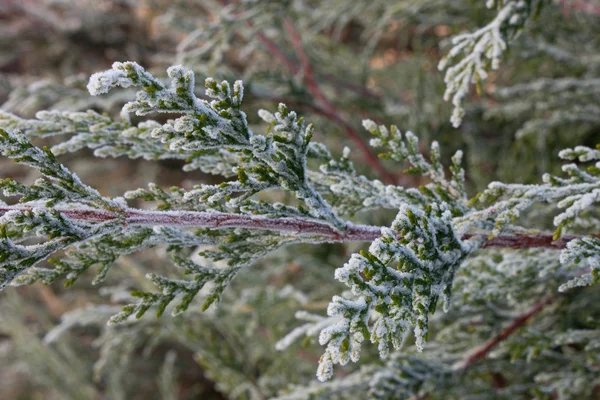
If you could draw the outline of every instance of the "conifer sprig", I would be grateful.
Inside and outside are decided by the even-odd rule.
[[[452,101],[454,108],[451,120],[454,127],[460,127],[465,113],[463,105],[464,99],[468,94],[472,84],[476,85],[478,94],[482,93],[482,83],[487,77],[489,71],[499,69],[501,57],[508,47],[509,42],[521,31],[529,18],[537,14],[548,0],[486,0],[486,7],[498,10],[495,18],[488,24],[473,32],[460,34],[452,38],[452,47],[448,53],[438,64],[438,70],[446,70],[445,76],[446,90],[443,97],[445,101]]]
[[[243,85],[206,79],[206,101],[196,97],[193,72],[178,65],[169,69],[170,86],[164,84],[135,63],[115,63],[112,70],[93,75],[88,86],[92,94],[103,94],[115,87],[141,87],[135,100],[124,105],[121,122],[96,113],[41,113],[32,121],[5,114],[0,118],[0,148],[2,154],[40,171],[44,177],[29,186],[8,179],[0,183],[6,195],[20,195],[21,206],[1,205],[3,233],[0,249],[1,289],[10,284],[49,283],[63,278],[68,286],[92,266],[100,270],[93,283],[103,282],[115,261],[122,255],[161,245],[173,250],[202,246],[199,253],[206,265],[176,254],[171,258],[187,279],[154,273],[146,276],[159,291],[133,291],[137,302],[127,305],[108,322],[115,325],[143,315],[152,308],[159,317],[168,308],[176,316],[188,309],[198,294],[206,292],[203,309],[217,302],[238,272],[287,244],[362,241],[372,241],[369,251],[353,255],[347,265],[335,271],[335,277],[350,288],[353,296],[334,296],[326,318],[320,316],[292,332],[280,345],[281,349],[303,334],[313,336],[322,327],[319,342],[327,346],[318,370],[319,380],[331,378],[334,364],[358,360],[362,343],[368,338],[378,345],[381,358],[400,347],[411,328],[415,332],[417,349],[421,350],[427,337],[429,319],[442,295],[447,310],[455,275],[470,253],[480,248],[564,248],[561,259],[565,267],[580,261],[583,272],[562,286],[561,291],[598,281],[598,242],[594,232],[588,237],[561,234],[582,218],[588,218],[588,207],[597,202],[598,164],[584,171],[575,164],[566,165],[567,179],[546,175],[542,185],[516,185],[495,183],[469,203],[460,150],[445,168],[437,141],[432,144],[428,158],[419,148],[417,136],[365,120],[363,126],[375,137],[370,144],[387,149],[382,157],[410,165],[406,172],[421,175],[428,181],[417,189],[391,185],[357,174],[347,148],[338,160],[323,144],[311,142],[313,128],[282,103],[275,114],[261,109],[259,115],[268,126],[265,135],[253,133],[241,108]],[[186,159],[186,169],[198,168],[230,179],[218,185],[197,185],[190,189],[174,187],[166,190],[154,184],[124,194],[124,198],[107,198],[85,184],[58,162],[54,155],[83,148],[94,148],[97,155]],[[556,235],[523,231],[522,227],[508,225],[537,201],[565,208],[555,219]],[[390,227],[353,224],[342,216],[376,208],[400,210]],[[560,152],[561,158],[585,162],[598,160],[598,150],[580,146]],[[26,137],[71,134],[71,138],[51,150],[34,147]],[[132,111],[141,116],[160,112],[182,115],[163,124],[148,119],[133,127],[128,116]],[[293,194],[295,205],[257,199],[262,193],[279,190]],[[157,204],[154,210],[131,208],[124,199],[137,199]],[[59,250],[65,250],[65,257],[52,261],[54,269],[37,265]],[[318,171],[308,168],[309,157],[322,163]],[[486,210],[475,209],[476,202],[492,203]],[[39,244],[21,244],[35,237]]]
[[[353,255],[346,265],[335,272],[335,278],[349,286],[356,299],[351,299],[335,296],[329,306],[327,314],[340,320],[322,331],[319,338],[320,343],[327,346],[326,352],[321,358],[317,375],[320,380],[328,380],[333,375],[333,363],[344,365],[351,360],[356,362],[360,354],[361,343],[367,338],[378,345],[381,358],[387,358],[390,342],[397,351],[401,346],[411,327],[414,326],[417,349],[422,350],[427,337],[429,313],[435,312],[439,296],[444,298],[444,309],[448,310],[452,287],[452,282],[456,271],[468,254],[480,246],[481,242],[475,241],[461,242],[453,230],[451,212],[447,204],[432,203],[423,210],[408,206],[403,206],[390,228],[383,228],[381,238],[374,240],[368,251]],[[375,322],[370,324],[371,317]]]

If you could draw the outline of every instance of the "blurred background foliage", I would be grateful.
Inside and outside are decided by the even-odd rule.
[[[451,106],[443,101],[444,81],[436,65],[449,46],[450,36],[485,25],[495,14],[480,0],[381,0],[359,1],[331,0],[172,0],[0,0],[0,109],[25,117],[33,117],[38,110],[95,110],[116,116],[132,92],[116,91],[107,96],[91,97],[84,88],[90,74],[109,68],[113,61],[134,60],[160,77],[171,64],[180,63],[194,70],[198,78],[243,79],[246,85],[245,110],[251,122],[258,124],[257,109],[275,109],[278,102],[284,102],[315,124],[317,139],[340,153],[345,145],[353,149],[353,159],[367,177],[378,177],[348,134],[348,127],[358,132],[363,143],[369,142],[359,123],[364,117],[415,132],[426,150],[433,139],[439,141],[446,161],[458,149],[464,149],[469,193],[473,195],[493,180],[527,183],[538,182],[543,172],[559,172],[558,150],[577,144],[594,146],[600,139],[600,4],[592,1],[551,1],[511,45],[501,67],[484,82],[481,93],[469,96],[466,119],[458,130],[450,125]],[[271,398],[290,386],[312,383],[321,348],[314,342],[276,352],[274,344],[296,325],[294,314],[299,309],[323,315],[331,295],[343,289],[333,278],[333,269],[343,264],[357,245],[322,245],[309,248],[288,248],[240,273],[218,307],[202,314],[198,308],[176,318],[147,316],[137,324],[107,327],[104,322],[129,298],[128,289],[147,285],[143,271],[168,271],[162,248],[134,258],[123,257],[100,293],[84,278],[67,291],[57,285],[24,287],[0,293],[0,399],[172,399]],[[104,195],[115,196],[153,181],[160,185],[189,187],[198,182],[214,182],[216,178],[199,172],[183,173],[179,162],[95,158],[87,151],[62,156],[61,160]],[[285,25],[291,23],[299,33],[314,75],[330,106],[312,96],[293,37]],[[0,161],[3,175],[31,182],[36,176],[4,159]],[[402,174],[401,166],[383,162],[394,182],[417,187],[420,178]],[[385,224],[394,212],[361,216],[362,223]],[[451,314],[437,322],[441,331],[453,329]],[[361,364],[381,362],[365,348]],[[342,377],[359,368],[352,364],[337,371]]]

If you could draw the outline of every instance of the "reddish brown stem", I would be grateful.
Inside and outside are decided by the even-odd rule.
[[[212,212],[176,211],[162,211],[128,208],[119,214],[97,209],[54,209],[64,216],[75,221],[90,222],[104,222],[119,219],[126,225],[172,226],[221,229],[230,228],[243,228],[255,230],[267,230],[304,235],[316,236],[324,239],[323,241],[343,242],[360,241],[370,241],[380,236],[380,227],[365,225],[350,225],[342,232],[327,223],[314,220],[299,218],[267,218],[259,216]],[[11,206],[0,206],[0,216],[10,211],[27,211],[32,209],[31,207]]]
[[[338,113],[332,112],[324,107],[320,107],[314,104],[299,101],[292,99],[265,95],[259,97],[276,102],[280,102],[294,107],[306,109],[327,119],[339,125],[346,131],[350,130],[354,131],[353,126],[343,119]],[[391,174],[391,183],[386,181],[387,184],[396,184],[398,179],[386,170],[386,174]]]
[[[335,107],[333,105],[324,95],[321,91],[319,86],[314,77],[312,67],[309,59],[304,49],[300,35],[295,28],[292,22],[289,18],[284,18],[284,26],[290,37],[291,42],[302,65],[303,77],[308,90],[327,111],[331,113],[336,113]]]
[[[314,77],[313,70],[309,59],[304,49],[300,35],[289,18],[284,18],[284,25],[290,37],[292,44],[301,62],[306,86],[309,91],[325,109],[327,113],[335,116],[337,120],[344,121],[343,128],[346,133],[362,151],[368,162],[377,172],[381,179],[388,184],[394,184],[396,179],[385,169],[378,158],[374,155],[369,147],[362,139],[360,134],[351,125],[346,123],[340,115],[336,108],[324,95]]]
[[[343,128],[352,130],[353,128],[350,124],[343,119],[337,114],[332,113],[323,108],[311,103],[302,102],[294,99],[270,96],[266,95],[259,95],[260,98],[268,99],[268,100],[279,103],[283,103],[290,106],[301,109],[306,109],[327,119],[337,124]],[[411,182],[414,187],[415,183],[415,175],[400,174],[400,175],[391,173],[386,171],[387,174],[391,175],[392,184],[398,184],[400,179],[406,183]],[[387,180],[386,183],[390,184]]]
[[[295,76],[299,71],[299,69],[295,62],[286,56],[273,41],[271,41],[263,32],[258,32],[257,37],[259,40],[267,49],[272,54],[287,66],[285,67],[292,72]]]
[[[526,322],[538,314],[547,306],[556,300],[557,296],[548,296],[543,299],[534,305],[531,309],[515,318],[510,325],[505,328],[498,334],[490,339],[482,346],[469,355],[458,367],[459,368],[465,370],[469,368],[478,361],[484,359],[491,350],[506,339],[518,329],[526,324]]]
[[[269,39],[264,33],[259,32],[255,35],[259,40],[267,49],[272,54],[282,62],[284,63],[287,69],[295,75],[300,74],[300,68],[295,61],[285,55],[274,42]],[[341,89],[352,91],[362,96],[370,97],[377,100],[381,99],[381,95],[377,94],[365,87],[359,86],[328,74],[322,76],[330,83]],[[312,74],[312,68],[311,70],[311,76]]]
[[[580,1],[566,1],[562,0],[561,3],[563,9],[563,13],[567,16],[570,14],[570,10],[573,10],[593,15],[600,15],[600,5],[593,4],[592,2]]]
[[[369,97],[376,100],[381,100],[383,96],[380,94],[373,91],[366,87],[346,81],[335,76],[330,74],[321,74],[322,78],[333,85],[339,89],[351,91],[362,96]]]
[[[256,230],[266,230],[303,235],[315,236],[317,241],[345,242],[362,241],[372,241],[381,236],[381,227],[368,225],[349,224],[343,232],[338,230],[328,223],[304,218],[267,218],[259,216],[212,212],[143,210],[128,207],[118,214],[96,209],[54,209],[68,218],[76,221],[89,222],[104,222],[120,218],[126,225],[172,226],[221,229],[228,228],[242,228]],[[581,236],[564,236],[554,242],[552,233],[543,233],[536,235],[513,234],[509,235],[500,235],[490,239],[486,239],[482,247],[489,248],[509,248],[516,249],[539,248],[561,249],[565,247],[568,242]],[[10,211],[30,211],[32,207],[11,206],[0,206],[0,216]],[[484,235],[466,234],[461,237],[465,240]]]

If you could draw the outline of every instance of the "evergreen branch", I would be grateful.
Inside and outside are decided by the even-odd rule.
[[[290,98],[277,97],[265,95],[261,95],[260,97],[276,103],[283,103],[291,106],[308,110],[315,114],[319,115],[342,127],[345,130],[351,129],[352,130],[354,129],[351,124],[346,121],[338,114],[326,108],[312,103],[304,102]]]
[[[32,270],[39,263],[58,251],[63,250],[74,244],[87,242],[99,237],[106,237],[114,234],[121,225],[118,218],[98,224],[93,225],[75,222],[66,218],[54,209],[35,209],[15,210],[5,213],[0,218],[0,291],[17,279],[21,275]],[[34,232],[36,236],[47,237],[48,241],[39,244],[23,245],[12,240],[7,233],[7,226],[17,227],[21,232]]]
[[[507,184],[499,182],[493,182],[488,185],[488,189],[477,195],[469,203],[473,205],[478,202],[492,204],[485,209],[472,212],[467,216],[461,218],[456,222],[460,225],[468,226],[474,220],[487,220],[495,222],[492,234],[498,234],[507,226],[535,204],[554,204],[563,209],[561,213],[555,216],[553,222],[556,227],[555,238],[559,238],[566,229],[571,226],[580,218],[591,211],[594,205],[600,203],[600,150],[583,146],[576,146],[575,148],[562,150],[558,156],[565,160],[584,162],[596,161],[595,165],[590,165],[585,169],[574,163],[563,165],[562,169],[569,177],[565,178],[544,174],[542,178],[544,183],[532,185],[516,184]]]
[[[560,260],[562,264],[573,263],[578,264],[585,259],[591,271],[580,276],[574,278],[559,287],[559,291],[563,292],[574,287],[587,286],[600,281],[600,238],[591,236],[589,237],[579,238],[568,243],[565,250],[561,252]]]
[[[38,180],[32,185],[28,187],[8,178],[0,180],[0,187],[7,196],[21,195],[21,202],[28,202],[41,200],[45,202],[46,206],[50,207],[57,203],[68,201],[84,204],[89,206],[118,212],[120,208],[115,202],[101,196],[98,191],[82,183],[78,177],[57,161],[54,154],[46,146],[42,149],[31,144],[22,133],[14,133],[0,129],[0,154],[12,159],[17,162],[39,170],[45,177]]]
[[[447,68],[444,79],[447,87],[443,97],[446,102],[451,100],[454,107],[451,122],[454,127],[459,127],[465,114],[463,102],[468,93],[471,83],[476,84],[477,92],[481,94],[481,82],[486,79],[490,70],[498,70],[500,63],[500,59],[508,47],[508,42],[514,38],[523,28],[525,24],[531,16],[538,13],[547,0],[510,0],[505,2],[496,0],[487,0],[486,5],[490,8],[497,8],[498,12],[495,18],[485,26],[471,33],[463,33],[452,38],[452,47],[448,54],[438,63],[438,69],[443,70]]]
[[[155,274],[147,274],[147,278],[161,290],[157,293],[137,291],[131,292],[132,296],[140,299],[137,303],[124,306],[120,312],[109,319],[108,325],[118,324],[123,322],[132,315],[139,319],[151,308],[155,306],[157,318],[161,316],[166,308],[170,304],[179,296],[180,300],[173,310],[171,315],[175,316],[185,312],[198,293],[208,282],[212,282],[213,286],[203,305],[202,310],[205,311],[212,304],[219,300],[223,292],[242,266],[230,267],[226,269],[208,268],[200,266],[187,259],[174,255],[173,260],[175,265],[185,270],[185,274],[191,276],[190,280],[173,279]]]
[[[170,351],[159,380],[162,397],[212,395],[206,383],[229,398],[342,399],[527,398],[596,399],[600,388],[599,288],[576,288],[600,283],[600,149],[591,146],[600,125],[598,34],[597,10],[583,1],[516,0],[440,1],[321,1],[209,0],[201,2],[118,2],[97,8],[92,0],[36,7],[33,1],[10,2],[0,47],[0,70],[22,70],[53,78],[35,82],[30,75],[0,77],[0,98],[9,98],[0,108],[0,154],[35,169],[36,179],[4,167],[0,186],[0,287],[74,282],[87,271],[98,273],[92,284],[100,283],[120,258],[124,269],[99,291],[84,285],[67,295],[73,305],[87,303],[46,336],[61,357],[49,357],[20,320],[24,318],[38,331],[50,323],[30,302],[39,296],[36,287],[5,291],[9,299],[30,291],[34,298],[0,304],[0,339],[13,336],[5,372],[11,375],[14,349],[23,353],[36,378],[50,377],[44,388],[79,397],[132,398],[141,392],[128,378],[147,374],[166,346],[177,345],[177,362]],[[61,165],[54,157],[82,149],[99,157],[160,160],[214,175],[207,180],[195,174],[156,177],[176,187],[165,188],[149,181],[108,198]],[[480,102],[462,140],[452,140],[450,124],[441,123],[440,80],[432,76],[431,63],[446,35],[465,26],[468,32],[450,39],[448,56],[438,66],[446,70],[444,99],[453,105],[452,125],[460,125],[471,89],[485,90],[492,101]],[[255,100],[283,101],[326,123],[319,130],[335,148],[311,141],[313,127],[283,104],[247,119],[242,107],[243,85],[206,79],[203,97],[192,72],[248,79]],[[92,75],[89,93],[110,95],[88,99],[82,77],[64,77],[78,65],[109,62],[105,54],[78,54],[88,39],[123,56],[130,53],[130,34],[143,41],[140,56],[152,69],[147,71],[134,62],[115,63],[112,70]],[[283,335],[297,309],[298,326],[275,345],[279,351],[297,341],[327,345],[317,373],[321,381],[332,376],[334,365],[357,360],[367,340],[379,347],[380,362],[371,351],[361,367],[336,372],[338,379],[325,384],[307,379],[317,360],[307,351],[273,353],[273,338]],[[21,25],[13,35],[12,13],[57,27],[42,39],[55,44],[49,53]],[[94,390],[88,390],[89,360],[62,356],[81,348],[81,336],[98,348]],[[356,118],[375,112],[381,120],[393,118],[426,134],[420,144],[416,135],[366,119],[362,126],[374,136],[369,143]],[[182,38],[167,78],[148,73],[166,62],[163,44]],[[515,41],[543,4],[561,4],[546,11],[532,36]],[[446,163],[434,138],[451,147],[464,146],[470,171],[463,171],[461,149]],[[86,159],[78,167],[92,183],[106,177]],[[109,294],[116,306],[89,306],[89,293]],[[192,353],[208,379],[190,386]],[[559,157],[569,160],[561,177],[548,155],[565,146]],[[133,321],[147,312],[177,315],[175,319]],[[454,297],[452,314],[441,316],[435,306]],[[415,347],[396,352],[413,330]],[[141,251],[139,263],[127,263],[127,254]],[[26,140],[41,139],[52,148],[37,148]],[[548,172],[540,182],[533,182],[532,170]],[[363,165],[353,164],[349,139]],[[505,78],[514,78],[516,86],[499,88]],[[368,145],[384,148],[379,161]],[[581,11],[576,20],[566,18],[568,9]],[[435,341],[422,354],[428,331]],[[342,267],[339,258],[359,248]],[[471,203],[469,190],[480,191],[493,180]],[[161,42],[147,49],[147,35]],[[119,119],[115,107],[128,100]],[[200,312],[225,298],[220,308]],[[505,145],[514,134],[518,140],[510,149]],[[117,27],[105,30],[118,13]],[[144,170],[135,181],[156,173]],[[332,299],[325,315],[323,298]],[[138,87],[133,91],[113,90],[117,87]],[[322,284],[333,274],[336,284]],[[481,29],[469,27],[471,16]],[[60,334],[79,325],[72,335]],[[99,185],[111,193],[119,188]]]
[[[344,233],[339,231],[329,224],[305,218],[267,218],[260,216],[244,215],[229,213],[182,211],[145,210],[130,208],[125,208],[119,214],[95,209],[51,209],[75,221],[86,222],[103,222],[115,220],[120,220],[124,225],[188,227],[222,229],[235,228],[241,228],[253,230],[263,230],[321,237],[323,241],[338,242],[365,242],[372,241],[381,236],[381,227],[375,226],[349,223]],[[566,248],[569,242],[589,236],[600,238],[600,234],[596,235],[564,235],[554,241],[554,233],[524,234],[519,233],[498,235],[490,238],[486,232],[464,234],[460,240],[480,239],[484,240],[482,248],[499,248],[522,249],[536,248],[561,249]],[[0,205],[0,216],[12,211],[29,211],[32,207]],[[40,211],[44,208],[35,207]]]

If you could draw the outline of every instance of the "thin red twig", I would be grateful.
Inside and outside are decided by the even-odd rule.
[[[368,225],[349,224],[344,231],[339,231],[328,223],[304,218],[267,218],[259,216],[214,212],[171,211],[146,210],[131,208],[126,208],[119,214],[97,209],[54,209],[66,217],[75,221],[90,222],[104,222],[119,219],[126,225],[171,226],[222,229],[227,228],[241,228],[257,230],[266,230],[303,235],[315,236],[316,241],[344,242],[363,241],[372,241],[381,236],[381,227]],[[516,249],[539,248],[563,249],[569,241],[583,237],[575,235],[563,236],[554,242],[552,233],[543,233],[536,235],[514,234],[497,236],[491,239],[484,239],[483,248],[509,248]],[[10,211],[27,211],[33,208],[18,206],[0,206],[0,216]],[[484,235],[466,234],[461,237],[465,240]]]
[[[349,129],[353,130],[354,128],[338,114],[331,111],[323,107],[320,107],[314,104],[310,103],[303,102],[288,98],[276,97],[266,95],[268,96],[259,96],[262,98],[267,99],[274,102],[279,102],[296,107],[306,109],[327,119],[339,125],[346,130]],[[395,177],[393,183],[385,182],[389,184],[394,184],[396,181]]]
[[[308,103],[300,101],[294,99],[264,95],[257,95],[260,97],[274,102],[281,103],[300,109],[306,109],[327,119],[337,124],[346,130],[353,130],[353,127],[348,122],[341,118],[338,114],[332,113],[327,110],[312,103]],[[414,187],[416,175],[399,174],[399,175],[386,171],[387,174],[391,175],[391,179],[392,183],[386,181],[387,184],[395,184],[402,183],[407,184],[410,182]]]
[[[289,34],[294,48],[302,65],[302,71],[307,89],[324,108],[324,111],[330,116],[335,116],[334,120],[338,122],[343,121],[342,127],[351,140],[359,147],[369,165],[375,170],[383,181],[388,184],[394,184],[395,180],[392,174],[384,168],[379,159],[374,155],[369,147],[363,140],[359,132],[342,118],[333,104],[325,97],[315,79],[312,67],[302,45],[300,36],[289,19],[286,18],[284,22],[285,27]],[[261,32],[258,32],[257,37],[265,47],[289,69],[292,74],[296,75],[301,71],[295,62],[288,57],[280,50],[278,46]]]
[[[309,59],[304,49],[300,35],[289,18],[284,18],[284,26],[290,37],[293,47],[301,62],[304,80],[309,91],[326,110],[331,113],[336,113],[336,110],[334,106],[324,95],[321,91],[314,77],[312,67]]]
[[[290,37],[293,46],[301,62],[306,86],[309,91],[325,109],[328,113],[337,117],[336,119],[343,121],[336,108],[326,97],[322,92],[314,77],[313,70],[309,59],[304,49],[300,35],[289,18],[284,18],[284,26]],[[384,168],[380,161],[372,152],[368,145],[364,142],[359,133],[350,124],[344,123],[343,128],[346,133],[362,151],[366,158],[368,163],[375,169],[383,181],[389,184],[394,184],[395,180],[393,176]]]
[[[560,3],[562,7],[563,13],[565,16],[569,16],[570,10],[574,10],[577,12],[581,12],[593,15],[600,15],[600,5],[593,4],[593,2],[579,1],[571,1],[561,0]]]
[[[282,62],[283,62],[290,71],[295,75],[299,72],[299,68],[294,61],[287,57],[279,48],[276,44],[272,41],[262,32],[257,32],[257,37],[260,41],[267,49],[272,54]]]
[[[282,62],[285,64],[286,68],[292,72],[292,74],[296,75],[300,72],[300,68],[295,61],[285,55],[285,53],[272,41],[262,32],[258,32],[256,36],[265,47]],[[383,96],[372,91],[365,87],[348,82],[329,74],[324,74],[323,78],[333,85],[340,89],[351,91],[356,93],[362,96],[366,96],[378,100]]]
[[[491,350],[507,338],[513,333],[521,327],[525,325],[525,323],[543,310],[547,306],[556,300],[558,296],[548,296],[543,299],[534,305],[531,309],[515,318],[510,325],[505,328],[498,334],[490,339],[482,346],[473,352],[463,361],[458,366],[459,369],[465,370],[469,368],[478,361],[484,359]]]
[[[381,100],[383,96],[380,94],[373,91],[368,88],[355,83],[346,81],[335,76],[331,74],[320,74],[322,78],[336,87],[336,88],[351,91],[362,96],[369,97],[376,100]]]

